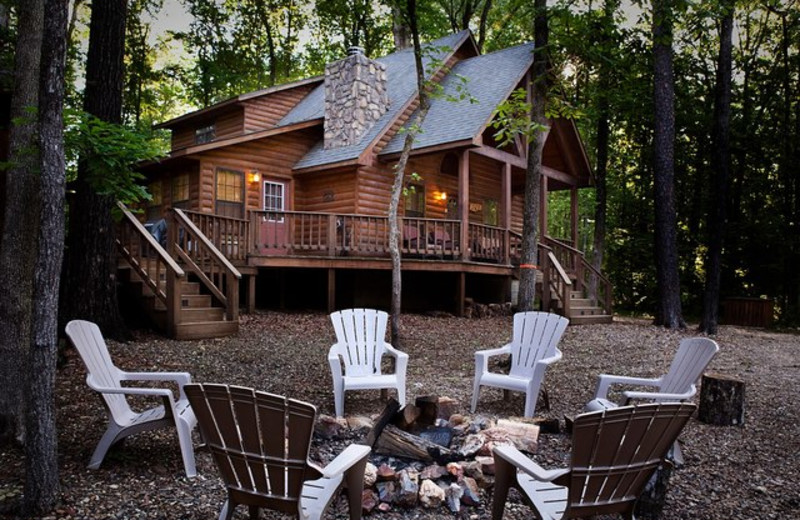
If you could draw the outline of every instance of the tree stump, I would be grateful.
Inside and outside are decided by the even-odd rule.
[[[706,373],[702,378],[698,419],[707,424],[722,426],[743,425],[744,415],[745,382],[741,380],[720,374]]]

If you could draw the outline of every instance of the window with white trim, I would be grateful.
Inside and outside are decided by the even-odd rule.
[[[263,209],[266,211],[284,211],[285,207],[285,185],[282,183],[268,181],[264,181],[263,198]],[[279,222],[283,222],[283,216],[277,216],[273,214],[268,216],[268,221]]]

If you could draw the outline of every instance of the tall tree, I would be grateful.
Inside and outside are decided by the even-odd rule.
[[[723,240],[726,230],[726,211],[730,181],[730,125],[732,70],[732,33],[734,10],[734,0],[724,0],[719,6],[722,12],[719,28],[719,53],[717,63],[712,140],[713,151],[712,156],[712,180],[710,192],[714,203],[709,209],[708,221],[709,237],[708,256],[706,262],[706,279],[700,330],[710,334],[717,334]]]
[[[114,195],[105,192],[101,182],[103,175],[114,175],[115,172],[100,172],[88,167],[91,158],[83,157],[79,165],[74,197],[70,205],[70,217],[61,313],[62,324],[74,318],[92,319],[109,337],[126,338],[127,330],[121,317],[117,303],[114,228],[111,213],[115,203]],[[127,0],[108,0],[93,3],[86,73],[86,86],[84,94],[84,111],[109,123],[120,123],[122,110],[123,64]]]
[[[413,45],[419,105],[415,113],[413,123],[405,136],[403,149],[395,169],[388,214],[389,224],[389,246],[392,265],[391,331],[391,342],[396,345],[400,345],[400,323],[402,284],[402,274],[401,256],[399,246],[400,238],[398,218],[398,210],[404,182],[406,166],[409,159],[414,141],[430,109],[430,94],[426,79],[426,72],[423,65],[423,52],[420,43],[416,0],[405,0],[404,21],[410,29]]]
[[[59,287],[65,232],[65,190],[66,184],[62,110],[64,105],[67,34],[68,0],[45,0],[45,16],[44,20],[38,117],[39,125],[39,142],[41,153],[39,230],[34,241],[38,243],[38,254],[35,265],[33,300],[34,311],[31,331],[30,354],[30,370],[27,380],[26,393],[27,403],[26,476],[24,494],[25,513],[29,515],[41,515],[55,508],[59,495],[56,423],[54,392],[58,343],[58,309]]]
[[[675,210],[674,169],[675,116],[674,105],[673,48],[673,0],[653,0],[653,18],[652,37],[654,72],[653,80],[654,84],[654,195],[655,217],[655,252],[657,295],[655,323],[670,328],[684,328],[680,296],[681,290],[678,270],[677,229]]]
[[[43,0],[32,0],[18,4],[18,37],[15,54],[14,87],[11,110],[12,124],[10,131],[10,167],[4,174],[7,178],[0,261],[0,287],[4,287],[4,295],[0,302],[0,367],[0,443],[15,440],[25,442],[25,416],[24,383],[27,372],[27,358],[33,308],[33,276],[37,250],[33,237],[39,221],[39,154],[38,141],[39,131],[36,116],[39,92],[39,81],[44,5]]]
[[[523,311],[533,310],[535,303],[536,267],[538,263],[538,245],[540,202],[542,175],[542,155],[547,135],[546,130],[548,123],[545,113],[548,90],[549,51],[548,46],[549,34],[547,0],[534,0],[534,58],[532,70],[531,120],[539,129],[528,142],[528,152],[524,196],[522,245],[520,263],[520,275],[518,297],[518,310]]]

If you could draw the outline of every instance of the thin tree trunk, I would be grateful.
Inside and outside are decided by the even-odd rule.
[[[724,11],[720,27],[720,42],[715,93],[712,167],[715,173],[711,187],[714,203],[709,212],[709,250],[706,267],[706,280],[703,305],[703,313],[699,330],[716,335],[719,315],[720,286],[723,242],[726,229],[726,210],[730,181],[730,116],[732,69],[732,33],[734,5],[732,0],[728,0],[720,6]]]
[[[655,253],[657,292],[655,323],[670,328],[684,328],[685,324],[682,315],[680,296],[680,283],[678,271],[677,234],[674,195],[674,141],[675,137],[674,108],[674,83],[672,63],[672,0],[653,0],[654,103],[654,200],[655,208]]]
[[[38,123],[35,114],[38,103],[39,78],[44,0],[31,0],[18,4],[18,37],[15,55],[14,88],[10,118],[14,122],[10,128],[9,147],[11,167],[6,171],[6,190],[0,259],[0,285],[3,289],[3,296],[0,300],[0,412],[0,445],[15,440],[20,443],[25,442],[25,419],[24,382],[27,372],[27,357],[32,311],[33,280],[37,246],[34,236],[39,220],[39,175]]]
[[[395,170],[389,209],[389,245],[392,264],[392,293],[390,315],[391,341],[394,346],[400,348],[401,344],[400,329],[400,320],[402,297],[402,273],[401,256],[399,248],[400,232],[399,234],[398,215],[399,203],[405,175],[405,170],[415,138],[419,131],[430,108],[430,101],[425,80],[425,72],[423,67],[416,11],[416,0],[407,0],[408,25],[410,29],[413,42],[419,100],[419,107],[415,116],[414,122],[405,137],[404,146],[397,164]]]
[[[64,103],[68,0],[45,0],[44,42],[42,47],[40,103],[39,113],[41,158],[41,201],[39,233],[37,237],[39,254],[36,261],[33,299],[34,307],[30,349],[31,372],[28,378],[27,391],[28,409],[27,413],[26,478],[24,493],[25,514],[40,515],[51,511],[56,505],[59,495],[59,481],[54,393],[58,342],[58,300],[61,265],[64,246],[65,194],[66,182],[62,108]]]
[[[538,260],[538,236],[541,232],[538,228],[540,205],[542,152],[547,135],[546,131],[537,131],[528,144],[528,154],[524,195],[523,226],[520,266],[520,275],[518,297],[518,311],[529,311],[534,309],[536,279]],[[532,67],[532,99],[531,120],[543,127],[548,124],[545,114],[548,84],[548,53],[547,49],[549,34],[547,19],[547,0],[535,0],[534,38],[535,42],[534,61]],[[550,288],[542,287],[543,291]]]
[[[66,270],[61,308],[62,326],[71,319],[80,318],[96,322],[106,336],[125,340],[129,334],[120,314],[117,301],[114,226],[111,214],[115,201],[113,196],[97,193],[89,178],[89,172],[83,157],[79,168],[75,195],[70,205],[70,215]],[[85,111],[107,122],[120,123],[122,110],[123,62],[127,0],[108,0],[92,4],[91,26],[87,62],[84,107]],[[116,172],[105,172],[111,176]]]

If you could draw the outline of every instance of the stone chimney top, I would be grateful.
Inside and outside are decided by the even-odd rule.
[[[347,57],[326,66],[324,83],[325,99],[324,130],[324,148],[328,149],[357,144],[362,136],[373,126],[388,109],[389,103],[386,81],[386,66],[365,56],[361,47],[349,47]]]

